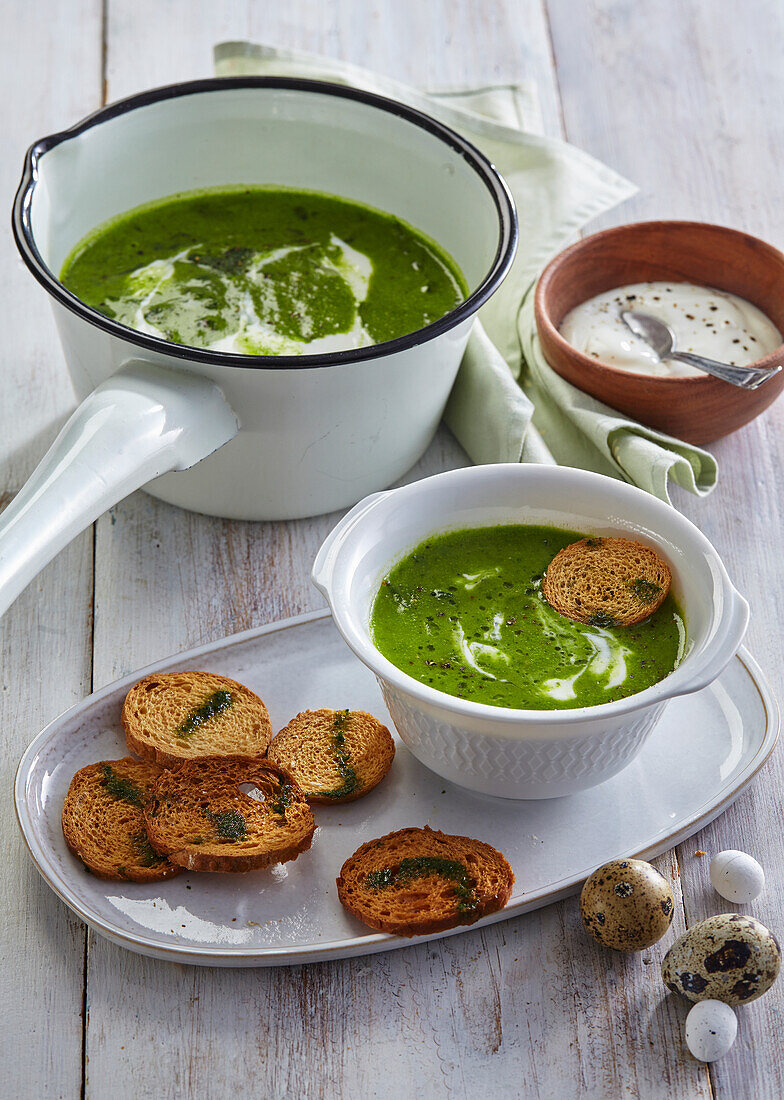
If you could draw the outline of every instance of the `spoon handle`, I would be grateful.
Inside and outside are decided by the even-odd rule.
[[[692,366],[741,388],[753,390],[782,370],[781,364],[768,368],[745,367],[721,363],[692,353],[674,351],[667,357]]]

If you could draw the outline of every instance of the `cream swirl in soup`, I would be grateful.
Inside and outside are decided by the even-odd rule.
[[[560,333],[573,347],[605,365],[633,372],[666,377],[701,376],[704,372],[673,360],[661,360],[645,341],[631,332],[622,319],[622,310],[639,310],[664,321],[674,333],[676,350],[693,353],[725,363],[747,366],[775,350],[782,342],[782,335],[768,317],[752,303],[728,292],[693,284],[658,281],[632,284],[606,291],[578,305],[565,316],[560,326]]]

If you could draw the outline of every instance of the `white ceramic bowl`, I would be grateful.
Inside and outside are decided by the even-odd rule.
[[[356,655],[376,674],[399,735],[420,761],[448,780],[479,792],[513,798],[540,798],[564,795],[594,786],[620,771],[634,758],[654,728],[669,698],[700,690],[712,682],[732,659],[745,633],[749,612],[747,603],[731,583],[718,554],[702,533],[676,510],[639,489],[600,475],[561,467],[503,464],[455,470],[364,499],[341,520],[322,545],[313,567],[313,581],[328,600],[337,628]],[[507,523],[545,524],[598,535],[627,534],[658,549],[669,562],[673,577],[673,592],[686,620],[687,642],[681,665],[662,681],[626,699],[593,707],[554,711],[504,709],[453,697],[421,683],[394,666],[374,646],[370,631],[370,611],[381,580],[394,563],[430,535],[449,530]]]

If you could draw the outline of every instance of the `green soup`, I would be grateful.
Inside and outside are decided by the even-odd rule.
[[[372,636],[377,649],[396,666],[423,683],[454,696],[500,707],[530,709],[567,709],[597,705],[630,696],[658,682],[676,667],[682,654],[685,637],[683,621],[671,593],[656,612],[637,626],[605,628],[580,624],[555,612],[541,594],[541,579],[548,564],[560,549],[584,536],[558,528],[513,525],[459,531],[436,536],[423,543],[391,569],[374,600],[371,617]]]
[[[412,332],[439,319],[465,298],[467,287],[457,265],[439,246],[399,219],[362,205],[321,193],[262,187],[247,187],[178,194],[132,211],[98,227],[76,246],[64,264],[60,281],[82,301],[121,324],[179,344],[247,354],[280,355],[320,354],[377,344]]]

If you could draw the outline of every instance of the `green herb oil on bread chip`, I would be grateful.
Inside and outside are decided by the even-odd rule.
[[[101,765],[102,784],[108,793],[115,799],[125,801],[141,809],[145,799],[149,795],[144,795],[139,786],[126,777],[118,773],[117,769],[107,762]]]
[[[247,827],[244,817],[235,810],[231,810],[218,813],[214,813],[208,810],[204,810],[205,817],[213,824],[218,835],[221,839],[234,840],[243,840],[247,835]]]
[[[133,686],[126,697],[121,716],[128,747],[139,755],[170,768],[187,760],[207,756],[238,755],[261,757],[266,752],[272,733],[268,712],[262,700],[242,684],[213,673],[190,671],[186,672],[152,674]]]
[[[436,875],[454,884],[454,893],[458,911],[462,913],[475,913],[479,906],[479,901],[470,878],[467,867],[459,861],[438,856],[416,856],[402,859],[397,867],[388,867],[367,874],[364,884],[372,889],[382,889],[405,886],[417,879]]]
[[[178,728],[176,733],[180,737],[189,737],[193,731],[201,726],[206,722],[227,710],[233,704],[234,700],[230,692],[223,690],[219,690],[210,695],[203,704],[193,709]]]
[[[283,767],[291,774],[310,802],[316,804],[331,804],[354,801],[372,790],[384,777],[392,765],[395,751],[394,742],[387,728],[371,715],[362,711],[324,709],[301,712],[271,740],[267,758]]]

